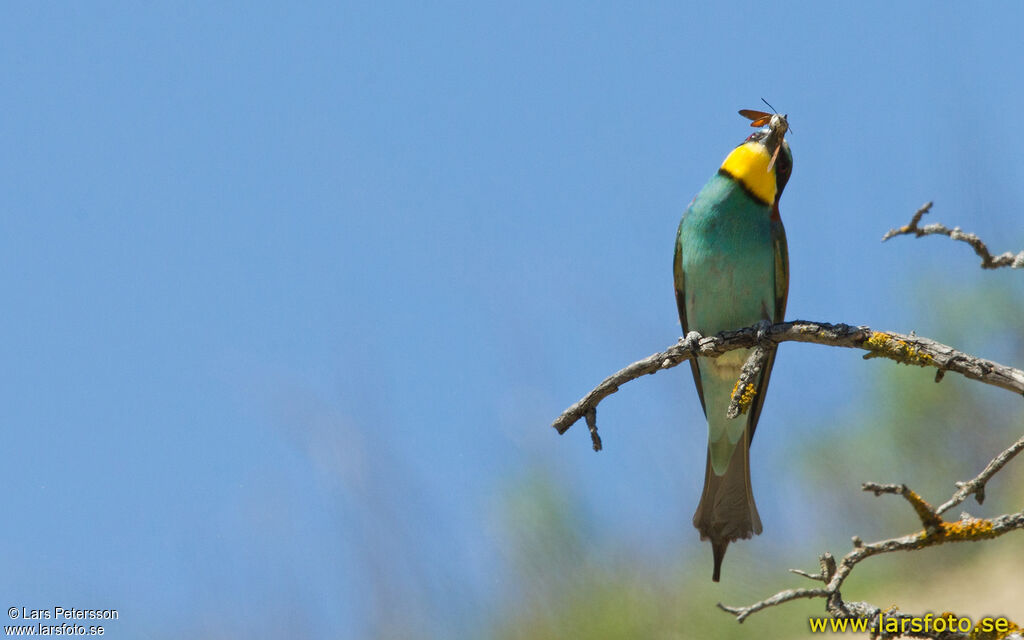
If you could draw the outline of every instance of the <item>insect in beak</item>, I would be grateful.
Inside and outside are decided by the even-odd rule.
[[[770,172],[775,165],[783,143],[785,134],[788,130],[788,123],[786,115],[773,114],[769,121],[770,135],[776,136],[776,146],[767,168]]]
[[[770,129],[769,138],[774,138],[776,143],[771,159],[768,165],[768,170],[771,171],[777,160],[784,138],[785,134],[789,129],[787,116],[782,114],[765,112],[756,110],[743,109],[739,111],[740,115],[751,120],[751,126],[756,128],[767,125]],[[762,99],[768,107],[774,109],[772,106]]]
[[[764,126],[770,122],[772,117],[775,114],[754,110],[742,109],[738,111],[740,115],[751,120],[751,127],[757,128]]]
[[[775,164],[777,160],[781,147],[781,139],[778,145],[777,145],[769,163],[767,167],[767,171],[771,171]]]

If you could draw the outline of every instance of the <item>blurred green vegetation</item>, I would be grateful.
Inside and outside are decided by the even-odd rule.
[[[602,545],[589,542],[584,519],[572,499],[559,491],[551,475],[533,468],[520,483],[513,484],[505,498],[504,523],[508,544],[506,556],[516,588],[514,598],[496,616],[485,636],[503,640],[590,638],[614,640],[640,638],[664,639],[705,638],[783,637],[806,629],[806,618],[821,608],[814,603],[797,603],[784,615],[769,611],[740,625],[714,605],[722,596],[710,580],[707,558],[694,556],[693,551],[705,552],[704,546],[688,546],[684,552],[654,564],[644,550],[610,544]]]

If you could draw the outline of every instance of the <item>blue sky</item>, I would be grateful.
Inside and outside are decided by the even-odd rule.
[[[936,239],[878,241],[928,199],[937,201],[932,218],[978,232],[998,251],[1023,247],[1024,168],[1017,145],[1021,7],[870,3],[717,4],[713,6],[516,3],[496,5],[177,3],[8,4],[0,16],[0,194],[0,288],[3,294],[0,399],[5,454],[0,479],[6,498],[0,602],[9,606],[115,607],[123,613],[114,638],[219,635],[345,637],[368,632],[370,606],[402,592],[366,593],[366,576],[383,566],[410,566],[427,592],[430,625],[449,632],[485,618],[504,589],[495,508],[506,488],[541,466],[590,506],[596,539],[636,540],[663,549],[697,538],[688,521],[699,494],[703,456],[699,403],[682,368],[633,383],[600,407],[606,452],[591,453],[585,428],[558,438],[547,425],[607,373],[673,342],[679,333],[669,271],[674,233],[682,210],[731,148],[750,132],[736,111],[768,100],[791,117],[794,173],[781,204],[791,254],[790,318],[842,321],[928,335],[939,323],[911,303],[914,282],[941,281],[953,291],[986,283],[1021,293],[1019,273],[981,273],[969,249]],[[848,391],[881,366],[837,350],[795,345],[780,354],[761,428],[755,482],[785,473],[786,438],[804,433],[807,413],[828,416],[858,401]],[[767,530],[785,501],[766,487],[759,496]]]

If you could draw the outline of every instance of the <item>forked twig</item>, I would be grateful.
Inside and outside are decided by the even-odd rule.
[[[921,227],[919,224],[923,216],[930,211],[933,203],[927,202],[915,212],[909,224],[903,226],[897,229],[891,229],[882,238],[883,242],[898,235],[914,235],[918,237],[929,235],[945,235],[954,240],[965,242],[970,245],[981,259],[981,268],[986,269],[994,269],[1002,267],[1019,268],[1024,268],[1024,250],[1018,253],[1006,252],[997,256],[993,256],[985,244],[976,234],[964,232],[958,227],[951,229],[940,223],[933,223]]]

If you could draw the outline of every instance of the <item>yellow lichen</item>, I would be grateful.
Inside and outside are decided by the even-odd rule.
[[[867,345],[873,349],[878,350],[884,350],[886,347],[889,339],[887,334],[879,332],[873,332],[866,342]]]
[[[746,413],[750,406],[757,392],[756,387],[752,384],[747,383],[738,401],[739,413],[742,414]],[[735,396],[739,388],[740,382],[737,381],[731,394]]]
[[[935,515],[933,508],[918,494],[908,488],[904,488],[904,495],[912,505],[919,518],[930,528],[943,525],[943,521]]]
[[[990,520],[977,518],[969,518],[953,522],[944,522],[941,527],[941,535],[947,539],[952,540],[975,540],[995,537],[993,530],[993,525]]]
[[[897,339],[888,334],[881,332],[873,332],[871,336],[865,341],[865,345],[874,352],[885,355],[899,362],[909,365],[926,366],[932,364],[933,358],[930,354],[921,353],[918,347],[904,340]]]
[[[751,384],[748,384],[740,400],[741,410],[745,412],[752,402],[757,392],[755,386]]]

